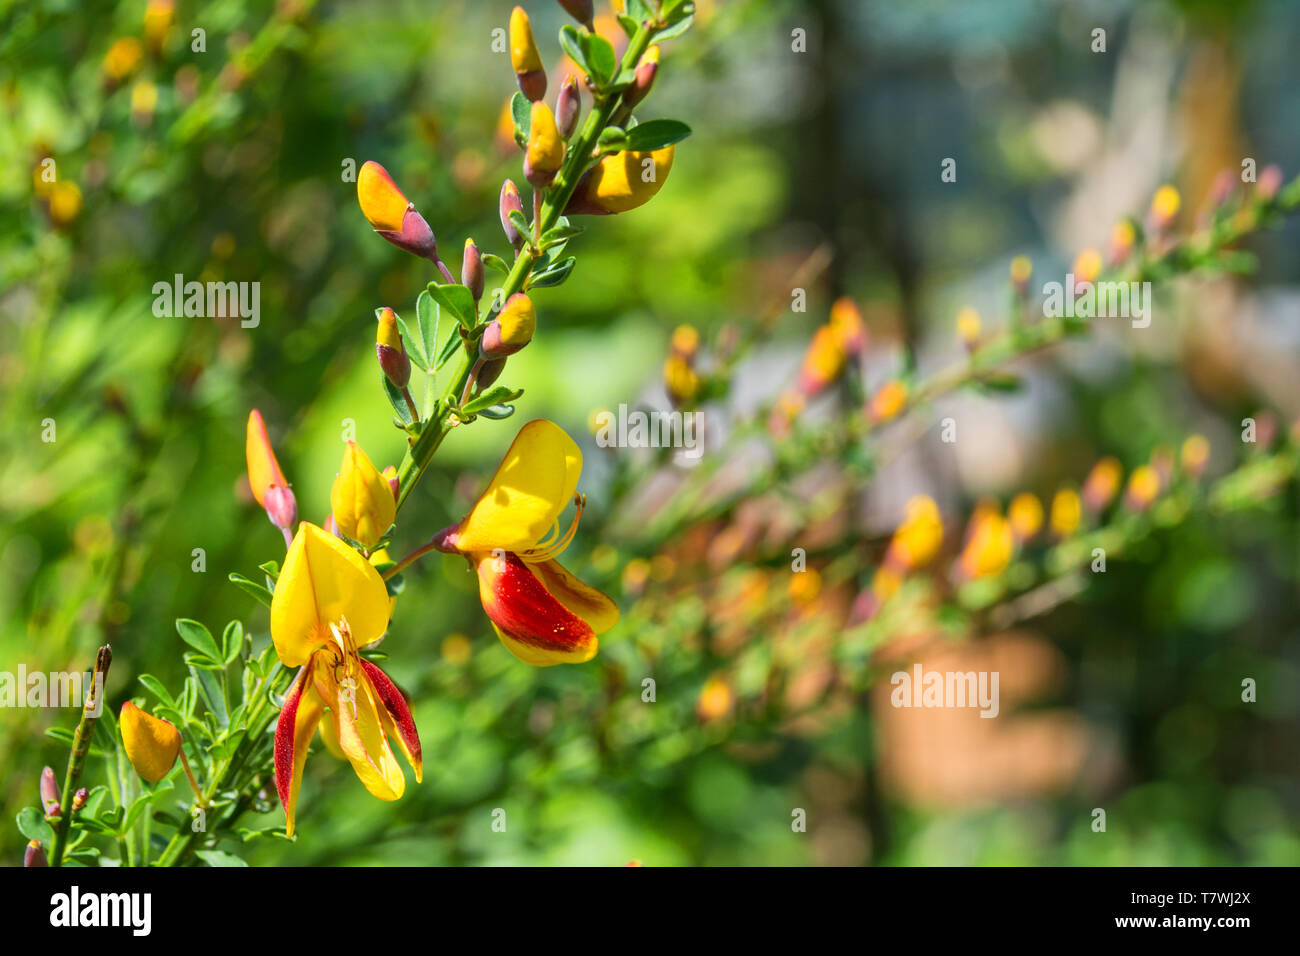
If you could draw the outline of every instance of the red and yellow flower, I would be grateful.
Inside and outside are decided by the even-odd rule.
[[[575,492],[582,466],[582,451],[564,431],[548,420],[535,420],[522,427],[486,490],[466,518],[436,535],[433,545],[441,551],[465,556],[477,572],[482,605],[503,644],[519,659],[538,666],[589,661],[598,651],[598,636],[613,628],[620,618],[618,608],[609,597],[579,581],[555,560],[574,536],[584,502]],[[560,534],[558,518],[572,499],[579,508],[567,532]]]
[[[318,727],[328,748],[345,756],[368,791],[379,799],[391,801],[402,797],[406,780],[388,741],[393,740],[415,772],[417,783],[422,779],[422,756],[417,730],[403,694],[378,666],[360,656],[359,649],[380,639],[388,626],[390,603],[380,574],[353,548],[315,525],[303,521],[288,552],[275,589],[271,610],[271,635],[279,658],[285,666],[301,668],[284,700],[276,731],[274,753],[277,789],[286,815],[286,833],[293,835],[297,797],[309,745]]]

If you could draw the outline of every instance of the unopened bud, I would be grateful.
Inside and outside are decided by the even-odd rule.
[[[509,36],[511,63],[520,89],[526,98],[534,102],[541,100],[546,91],[546,76],[533,35],[527,13],[517,5],[512,11],[509,23]]]
[[[593,30],[594,6],[593,0],[558,0],[559,5],[578,22]]]
[[[75,792],[72,807],[73,812],[78,811],[86,804],[88,798],[89,792],[86,787],[81,787]]]
[[[379,364],[385,376],[398,389],[405,388],[410,379],[411,365],[397,323],[397,318],[392,309],[385,307],[376,311],[378,323],[376,342],[376,352]]]
[[[59,815],[59,790],[54,771],[51,767],[46,766],[41,773],[40,782],[40,795],[43,811],[46,817]]]
[[[522,214],[523,210],[522,200],[517,186],[508,178],[503,184],[499,199],[499,213],[501,222],[506,238],[512,246],[517,247],[522,244],[524,237],[510,218],[511,213],[517,211]]]
[[[387,481],[395,499],[399,498],[400,488],[400,484],[397,472],[396,467],[390,465],[385,468],[381,474],[383,478]]]
[[[530,342],[536,329],[536,312],[530,299],[525,293],[516,293],[510,297],[495,320],[490,323],[483,335],[480,345],[480,355],[491,359],[502,358],[520,350]]]
[[[283,530],[292,531],[297,519],[296,499],[292,491],[288,486],[273,483],[267,487],[264,498],[264,507],[269,519],[273,525]]]
[[[436,239],[428,223],[407,199],[382,165],[368,160],[362,165],[357,178],[357,191],[359,204],[371,227],[389,242],[415,255],[434,260],[437,255]]]
[[[525,175],[534,187],[543,187],[549,184],[563,163],[566,145],[557,128],[554,116],[550,109],[544,102],[539,101],[532,104],[530,120],[530,128],[524,164]]]
[[[25,850],[24,859],[24,867],[47,867],[48,864],[45,853],[40,842],[34,839],[29,841]]]
[[[1283,176],[1281,169],[1275,164],[1270,164],[1260,172],[1257,185],[1257,192],[1262,199],[1269,201],[1276,195],[1282,184]]]
[[[649,93],[652,87],[657,73],[659,61],[659,47],[655,45],[650,47],[642,57],[635,71],[634,78],[631,86],[625,91],[623,102],[625,107],[629,109],[633,108],[641,103]]]
[[[484,389],[495,383],[506,365],[506,358],[487,360],[480,370],[477,380],[477,385],[480,389]]]
[[[1009,272],[1010,278],[1017,295],[1024,296],[1027,291],[1029,281],[1033,270],[1032,262],[1027,256],[1017,255],[1011,262]]]
[[[467,238],[465,243],[461,274],[462,284],[469,288],[476,303],[481,298],[484,290],[485,277],[481,253],[472,238]]]
[[[576,128],[581,110],[581,98],[575,78],[571,76],[564,81],[557,96],[555,111],[555,123],[560,134],[566,141],[571,137]]]

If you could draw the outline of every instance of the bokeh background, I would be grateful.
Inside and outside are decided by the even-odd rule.
[[[515,419],[457,430],[407,507],[397,554],[463,514],[522,421],[549,416],[585,444],[590,510],[565,562],[618,599],[625,618],[590,665],[535,670],[516,661],[494,640],[463,562],[435,557],[409,575],[386,646],[389,673],[410,693],[425,752],[426,779],[394,806],[370,799],[347,766],[322,753],[308,762],[296,844],[262,838],[236,850],[256,864],[1109,864],[1296,863],[1300,858],[1297,726],[1300,528],[1294,485],[1243,514],[1202,513],[1149,535],[1079,594],[1008,629],[982,627],[926,656],[927,666],[1001,671],[1002,716],[891,709],[886,676],[909,646],[844,648],[850,606],[872,571],[844,542],[887,538],[910,494],[931,493],[955,530],[978,498],[1078,482],[1103,454],[1131,465],[1196,430],[1211,439],[1213,475],[1241,458],[1240,419],[1266,408],[1285,425],[1300,415],[1300,225],[1249,239],[1261,266],[1253,276],[1181,280],[1161,291],[1150,330],[1113,326],[1019,365],[1019,393],[955,397],[935,412],[962,420],[955,446],[930,433],[861,482],[821,461],[703,521],[655,525],[687,469],[668,459],[594,447],[591,416],[620,402],[664,405],[661,371],[672,329],[689,322],[710,342],[770,324],[711,415],[744,417],[793,380],[806,343],[838,294],[860,302],[873,340],[862,375],[873,383],[909,360],[933,368],[960,354],[952,316],[971,304],[993,325],[1006,306],[1009,258],[1030,255],[1038,277],[1062,279],[1073,257],[1170,181],[1183,190],[1183,222],[1194,226],[1215,175],[1247,158],[1300,170],[1300,68],[1294,56],[1300,6],[1290,2],[699,0],[696,29],[668,45],[647,115],[680,118],[694,127],[656,201],[635,213],[588,222],[568,284],[536,294],[542,329],[504,378],[527,391]],[[509,2],[179,0],[170,30],[147,26],[145,2],[0,2],[0,442],[0,668],[86,670],[100,642],[114,645],[109,703],[144,694],[135,676],[184,677],[173,618],[196,617],[215,631],[235,617],[264,642],[268,615],[225,579],[280,555],[281,537],[247,495],[242,434],[249,408],[262,410],[305,518],[323,521],[346,419],[377,464],[397,463],[403,447],[380,391],[372,348],[375,307],[409,311],[430,270],[372,235],[341,172],[347,162],[382,161],[431,222],[454,269],[464,237],[504,255],[495,195],[520,164],[498,121],[514,80],[491,35],[509,16]],[[0,797],[6,821],[35,799],[40,767],[67,759],[44,729],[75,722],[72,711],[0,710]],[[261,282],[261,324],[153,316],[151,287],[174,276]],[[527,3],[548,65],[560,65],[558,4]],[[813,256],[806,313],[790,310],[794,278]],[[791,548],[805,547],[818,579],[792,577]],[[2,826],[0,860],[17,863],[24,839]],[[1259,702],[1241,704],[1241,678],[1258,680]],[[57,161],[58,187],[39,181],[44,158]],[[956,183],[939,181],[944,157],[957,160]],[[1107,833],[1090,830],[1094,807],[1107,809]],[[495,807],[508,810],[507,832],[490,828]],[[791,830],[794,808],[807,811],[807,833]],[[656,680],[656,702],[641,701],[643,678]],[[1106,29],[1106,53],[1091,52],[1096,27]]]

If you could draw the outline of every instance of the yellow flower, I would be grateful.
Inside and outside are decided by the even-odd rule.
[[[861,311],[853,300],[847,297],[841,297],[833,303],[830,310],[828,323],[843,351],[850,356],[859,356],[866,347],[867,335],[865,323]]]
[[[122,37],[113,43],[106,54],[103,63],[103,71],[110,80],[116,83],[128,78],[138,69],[143,58],[143,47],[135,37]]]
[[[1180,458],[1183,469],[1194,477],[1199,477],[1204,471],[1209,459],[1210,451],[1209,441],[1202,435],[1194,433],[1184,441],[1180,451]]]
[[[684,405],[690,403],[698,394],[700,387],[700,378],[688,360],[677,354],[672,354],[664,361],[663,374],[665,388],[674,405]]]
[[[1114,225],[1111,235],[1111,248],[1110,253],[1112,263],[1119,264],[1126,260],[1136,241],[1136,231],[1131,221],[1124,219]]]
[[[598,637],[619,622],[618,608],[607,596],[576,579],[555,560],[574,537],[584,502],[575,492],[582,465],[582,453],[573,440],[551,421],[535,420],[522,427],[486,490],[465,519],[435,535],[434,544],[441,551],[463,555],[477,571],[482,605],[503,644],[519,659],[538,666],[590,660],[598,651]],[[572,499],[579,508],[567,532],[560,534],[558,518]]]
[[[888,421],[898,415],[906,404],[908,395],[906,386],[900,380],[891,380],[880,387],[870,401],[868,411],[870,419],[878,424]]]
[[[1171,185],[1166,184],[1159,187],[1153,197],[1150,210],[1152,219],[1157,227],[1163,229],[1172,224],[1181,207],[1181,198],[1177,189]]]
[[[1074,534],[1080,525],[1082,513],[1082,504],[1078,493],[1072,489],[1064,488],[1057,491],[1053,498],[1050,511],[1050,524],[1053,534],[1061,540]]]
[[[566,145],[560,135],[551,109],[544,101],[537,101],[532,104],[531,110],[529,134],[525,158],[526,176],[533,185],[547,185],[563,163]]]
[[[972,516],[968,540],[960,558],[960,566],[967,576],[973,578],[990,577],[1001,573],[1010,562],[1014,551],[1014,537],[1011,525],[1002,515],[996,505],[991,503],[978,506]]]
[[[813,397],[835,382],[844,371],[848,357],[839,335],[831,325],[827,324],[817,329],[804,356],[798,379],[798,389],[805,397]]]
[[[1035,494],[1028,492],[1023,492],[1015,496],[1008,507],[1008,517],[1017,538],[1022,541],[1032,538],[1042,526],[1044,515],[1044,510],[1041,502]]]
[[[1027,256],[1018,255],[1012,259],[1009,269],[1010,280],[1017,291],[1023,293],[1026,289],[1033,270],[1032,262]]]
[[[1096,249],[1089,248],[1080,252],[1073,263],[1072,270],[1076,283],[1090,283],[1095,281],[1100,273],[1103,263],[1101,255]]]
[[[511,63],[520,89],[529,100],[537,102],[545,95],[546,85],[546,77],[532,32],[528,15],[521,7],[515,6],[512,11],[509,22],[509,39]]]
[[[910,498],[905,507],[903,520],[895,531],[886,554],[885,562],[889,567],[907,571],[918,569],[928,564],[938,552],[943,540],[943,525],[938,507],[933,498],[925,495],[918,495]]]
[[[697,714],[702,721],[708,722],[720,719],[728,715],[734,705],[734,694],[728,681],[723,676],[715,676],[708,679],[701,691],[697,701]]]
[[[1099,512],[1107,507],[1114,499],[1120,488],[1124,470],[1119,460],[1112,456],[1107,456],[1098,461],[1085,479],[1082,494],[1083,503],[1090,511]]]
[[[54,184],[50,191],[49,202],[49,212],[52,222],[59,227],[67,226],[77,219],[80,214],[83,203],[81,190],[76,183],[61,180]]]
[[[119,720],[121,733],[128,758],[139,775],[149,783],[156,783],[168,774],[178,758],[181,747],[181,737],[179,731],[168,721],[149,715],[128,700],[121,708]]]
[[[395,501],[387,481],[355,442],[349,441],[346,446],[340,470],[333,484],[330,497],[332,514],[342,534],[369,549],[379,542],[392,525],[396,515]]]
[[[674,353],[687,360],[692,359],[696,354],[700,341],[700,334],[694,326],[687,324],[682,324],[675,328],[671,337],[671,348]]]
[[[966,306],[959,311],[956,320],[956,324],[959,336],[967,347],[973,349],[978,343],[981,333],[981,320],[978,312],[972,307]]]
[[[246,432],[246,456],[248,480],[252,493],[258,504],[265,507],[267,490],[273,485],[287,488],[288,484],[279,465],[269,440],[264,421],[258,410],[253,408],[249,415]]]
[[[1161,481],[1159,475],[1155,469],[1149,465],[1141,465],[1134,470],[1130,477],[1126,491],[1126,501],[1130,507],[1136,510],[1143,510],[1152,504],[1161,490]]]
[[[274,751],[277,789],[286,815],[286,833],[293,835],[297,798],[308,747],[319,725],[325,744],[345,756],[368,791],[381,800],[396,800],[404,793],[405,779],[388,742],[391,736],[413,769],[418,783],[422,778],[422,753],[413,719],[402,693],[377,665],[361,657],[358,650],[382,637],[388,623],[389,599],[382,579],[366,559],[338,538],[304,521],[288,551],[271,603],[271,637],[282,664],[302,667],[285,698],[277,725]]]
[[[616,214],[639,207],[655,196],[671,172],[676,146],[668,146],[651,152],[633,151],[618,152],[605,157],[580,181],[566,209],[566,214]]]

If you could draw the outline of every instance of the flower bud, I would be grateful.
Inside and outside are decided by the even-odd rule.
[[[1059,539],[1069,538],[1080,525],[1082,514],[1082,505],[1079,494],[1071,488],[1064,488],[1057,491],[1052,501],[1049,520],[1052,532]]]
[[[1111,233],[1110,256],[1110,262],[1112,266],[1117,266],[1125,262],[1131,253],[1136,243],[1136,229],[1131,221],[1125,219],[1115,224]]]
[[[27,844],[24,855],[24,867],[47,867],[48,864],[45,853],[39,840],[32,839]]]
[[[693,402],[700,390],[700,377],[687,359],[678,354],[672,354],[666,359],[663,369],[663,376],[665,389],[674,406],[678,407],[687,406]]]
[[[604,157],[579,182],[565,210],[565,215],[584,214],[601,215],[621,213],[641,206],[655,196],[668,177],[672,166],[675,150],[673,145],[651,152],[623,151]]]
[[[536,312],[530,299],[525,293],[516,293],[509,298],[496,319],[492,321],[484,332],[480,345],[480,355],[486,358],[502,358],[520,350],[530,342],[536,330]]]
[[[287,492],[289,485],[279,465],[269,440],[264,421],[258,410],[252,409],[249,415],[246,431],[246,450],[247,476],[251,491],[258,504],[268,511],[268,515],[277,527],[286,528],[293,522],[291,517],[287,523],[281,523],[285,516],[286,502],[281,495],[273,499],[269,494],[271,487],[278,487]],[[277,514],[271,515],[271,508],[274,504]],[[289,492],[289,504],[293,495]],[[294,510],[296,517],[296,504]]]
[[[175,0],[148,0],[145,11],[142,32],[151,50],[156,54],[162,50],[170,30],[175,21]]]
[[[549,184],[563,163],[565,151],[565,144],[557,128],[554,116],[548,106],[542,100],[532,103],[529,136],[525,156],[524,169],[529,182],[536,187],[543,187]]]
[[[390,465],[383,470],[382,476],[388,484],[391,491],[396,500],[400,493],[400,484],[396,467]]]
[[[532,32],[528,15],[521,7],[517,6],[512,11],[509,23],[509,38],[511,62],[520,89],[526,98],[534,102],[541,100],[546,90],[546,77]]]
[[[828,324],[817,329],[806,351],[800,368],[797,388],[803,396],[810,398],[820,393],[836,381],[843,372],[847,362],[847,355],[834,329]]]
[[[484,389],[495,383],[506,365],[506,358],[485,360],[477,378],[477,384],[480,389]]]
[[[1271,201],[1282,185],[1283,175],[1280,167],[1275,164],[1270,164],[1260,172],[1257,184],[1257,193],[1264,201]]]
[[[462,284],[469,288],[475,302],[481,299],[484,290],[485,278],[481,253],[472,238],[467,238],[465,243],[461,274]]]
[[[959,336],[967,349],[972,351],[978,347],[981,331],[981,320],[978,312],[973,307],[967,306],[959,310],[956,320],[956,325]]]
[[[1081,289],[1082,284],[1094,282],[1100,273],[1103,264],[1101,255],[1096,249],[1088,248],[1080,252],[1074,261],[1072,268],[1072,273],[1074,277],[1074,287],[1073,292],[1078,293]]]
[[[1027,293],[1029,279],[1031,278],[1033,269],[1032,262],[1027,256],[1019,255],[1012,259],[1009,270],[1010,280],[1017,295],[1023,296]]]
[[[522,214],[523,210],[522,200],[517,186],[508,178],[503,184],[499,199],[499,214],[504,233],[511,246],[518,247],[524,242],[524,237],[510,218],[511,213],[517,211]]]
[[[118,39],[111,45],[104,58],[102,68],[105,77],[111,85],[116,85],[133,75],[139,67],[143,59],[143,47],[135,37],[124,37]]]
[[[559,5],[578,22],[594,32],[593,20],[594,16],[594,5],[593,0],[558,0]]]
[[[693,359],[698,350],[700,339],[700,333],[693,325],[683,324],[676,327],[671,335],[670,346],[673,353],[688,361]]]
[[[829,324],[840,346],[848,357],[856,359],[866,350],[867,334],[864,318],[856,303],[850,297],[841,297],[832,304],[829,315]]]
[[[128,700],[122,707],[120,714],[120,729],[128,758],[140,777],[150,783],[155,783],[165,777],[175,764],[181,748],[181,737],[176,728],[168,721],[149,715]]]
[[[1161,489],[1161,482],[1159,474],[1155,468],[1149,465],[1141,465],[1132,471],[1125,493],[1125,502],[1130,509],[1140,511],[1145,510],[1154,502]]]
[[[1041,502],[1037,496],[1031,492],[1022,492],[1014,497],[1008,507],[1008,517],[1017,540],[1024,542],[1034,537],[1042,526],[1044,515],[1044,510]]]
[[[1085,480],[1082,493],[1082,501],[1089,511],[1096,513],[1105,509],[1114,499],[1119,490],[1123,475],[1123,468],[1118,459],[1112,456],[1107,456],[1098,461],[1091,470]]]
[[[89,790],[85,787],[81,787],[75,791],[73,800],[72,809],[75,812],[81,810],[86,803],[89,795]]]
[[[642,56],[635,71],[633,82],[624,93],[623,101],[624,107],[630,110],[640,104],[646,97],[652,88],[659,65],[660,53],[658,45],[653,45]]]
[[[378,322],[376,344],[376,351],[379,364],[385,376],[392,385],[399,389],[405,388],[409,381],[411,372],[411,364],[398,328],[396,315],[391,308],[384,307],[376,311]]]
[[[58,816],[60,811],[59,802],[59,788],[53,769],[47,765],[43,770],[40,777],[40,796],[44,815],[48,817]]]
[[[1208,440],[1201,434],[1193,434],[1184,441],[1180,451],[1180,459],[1183,470],[1192,477],[1200,477],[1204,472],[1210,456],[1210,448]]]
[[[900,380],[891,380],[880,387],[870,400],[868,408],[868,413],[871,420],[876,423],[882,423],[888,421],[898,415],[905,405],[908,397],[907,387]]]
[[[1157,230],[1164,230],[1173,224],[1181,206],[1181,198],[1177,189],[1171,185],[1166,184],[1161,186],[1156,192],[1153,197],[1150,210],[1152,222]]]
[[[1011,524],[1002,516],[996,504],[989,503],[975,507],[975,512],[972,516],[966,544],[959,559],[959,565],[963,573],[971,579],[997,576],[1009,565],[1014,552],[1015,540]]]
[[[395,183],[384,167],[374,161],[366,161],[358,172],[357,185],[358,201],[363,213],[373,229],[389,242],[417,256],[433,259],[437,256],[436,239],[429,225]]]
[[[557,96],[555,111],[555,119],[557,128],[561,136],[567,141],[576,129],[581,110],[581,99],[575,78],[570,75],[563,83]]]
[[[340,470],[332,486],[330,499],[332,512],[341,534],[368,549],[373,548],[383,537],[393,524],[396,515],[395,500],[389,485],[360,447],[352,440],[346,446]]]
[[[272,483],[266,490],[264,507],[269,519],[273,525],[282,530],[292,532],[297,520],[296,499],[291,489],[287,486]]]

